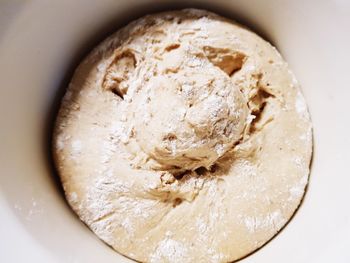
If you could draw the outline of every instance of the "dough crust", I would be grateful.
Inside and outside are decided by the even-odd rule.
[[[276,49],[254,33],[236,23],[206,11],[190,9],[146,16],[135,21],[115,33],[95,48],[78,67],[63,99],[56,123],[53,144],[54,156],[68,202],[81,219],[103,240],[121,254],[142,262],[230,262],[249,254],[267,242],[286,224],[300,204],[308,181],[310,160],[312,155],[312,126],[306,104],[297,81]]]

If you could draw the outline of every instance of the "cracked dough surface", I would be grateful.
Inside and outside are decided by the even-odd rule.
[[[236,260],[254,251],[273,237],[289,220],[301,202],[308,179],[312,147],[312,130],[309,114],[298,83],[275,48],[251,31],[231,21],[202,10],[187,9],[146,16],[131,23],[111,36],[95,48],[78,67],[63,99],[55,126],[53,148],[55,160],[69,204],[84,222],[103,240],[121,254],[142,262],[227,262]]]

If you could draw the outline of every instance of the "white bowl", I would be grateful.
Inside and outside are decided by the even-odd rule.
[[[131,0],[75,1],[64,0],[50,1],[4,1],[0,1],[0,141],[0,257],[3,262],[129,262],[129,260],[120,256],[101,241],[81,223],[65,202],[50,161],[49,136],[53,113],[75,66],[90,49],[107,35],[129,21],[146,13],[178,7],[197,7],[209,9],[230,17],[248,25],[275,44],[288,62],[301,84],[309,106],[314,126],[314,156],[309,187],[302,205],[294,218],[280,234],[260,250],[241,261],[246,262],[350,262],[349,246],[350,242],[350,174],[349,170],[350,122],[348,111],[350,92],[350,3],[346,0],[324,1],[261,1],[257,0],[215,1],[193,1],[184,5],[178,1],[138,1]]]

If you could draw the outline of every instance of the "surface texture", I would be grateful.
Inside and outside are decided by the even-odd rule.
[[[55,129],[54,149],[56,161],[69,203],[85,223],[102,239],[122,254],[141,261],[224,262],[235,260],[255,250],[276,234],[292,215],[300,203],[308,179],[312,142],[311,125],[306,105],[297,82],[278,52],[267,42],[243,27],[205,11],[187,10],[148,16],[130,24],[100,44],[79,66],[64,98]],[[192,127],[200,129],[193,132]]]

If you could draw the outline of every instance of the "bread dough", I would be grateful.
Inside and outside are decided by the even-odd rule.
[[[140,69],[139,73],[124,80],[122,84],[127,96],[125,106],[125,126],[132,131],[137,150],[131,151],[135,157],[144,151],[143,159],[135,161],[135,167],[158,170],[193,170],[200,167],[210,168],[212,164],[233,146],[240,139],[243,132],[248,114],[247,102],[237,86],[232,83],[229,75],[211,62],[201,48],[189,43],[181,42],[181,37],[176,44],[171,39],[163,41],[160,47],[154,46],[144,58],[133,58]],[[116,59],[109,65],[103,86],[105,90],[120,89],[118,82],[122,60]],[[121,47],[115,51],[120,57],[127,52],[131,54],[137,53],[130,46]],[[135,68],[123,65],[123,69],[129,72]],[[232,63],[236,63],[236,59],[242,60],[243,57],[233,58]],[[151,72],[151,77],[147,74]],[[124,98],[124,94],[120,95]]]
[[[255,34],[242,26],[207,11],[187,9],[146,16],[131,23],[111,36],[93,50],[78,67],[63,99],[54,130],[53,149],[55,160],[69,204],[79,216],[102,240],[127,257],[144,262],[227,262],[236,260],[252,252],[270,240],[289,220],[299,205],[308,181],[310,159],[312,154],[312,130],[309,114],[298,83],[275,48]]]

